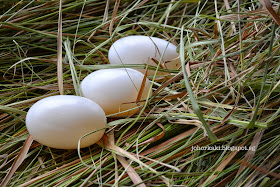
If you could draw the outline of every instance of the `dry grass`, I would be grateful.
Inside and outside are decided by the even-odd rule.
[[[273,1],[273,6],[269,7],[268,1],[199,1],[193,0],[182,1],[164,0],[127,0],[105,1],[91,0],[63,1],[62,10],[62,33],[58,33],[59,1],[5,1],[1,3],[0,33],[0,74],[0,111],[0,178],[3,186],[165,186],[280,186],[280,160],[279,153],[280,137],[279,108],[280,78],[279,25],[278,2]],[[108,126],[106,134],[99,143],[80,150],[61,150],[49,148],[32,140],[25,127],[25,115],[33,103],[45,97],[62,93],[79,95],[79,83],[90,72],[98,69],[123,67],[108,64],[107,53],[112,43],[118,39],[130,35],[140,35],[153,36],[165,39],[178,46],[183,67],[171,71],[171,75],[149,77],[153,84],[153,95],[145,104],[140,113],[123,119],[108,118]],[[194,146],[250,146],[256,150],[192,150]],[[127,65],[126,67],[148,68],[143,65]],[[147,67],[163,71],[159,67]],[[268,7],[263,8],[260,3]]]

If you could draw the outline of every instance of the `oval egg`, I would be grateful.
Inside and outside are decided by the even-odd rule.
[[[105,69],[96,71],[92,73],[85,77],[81,83],[81,88],[82,92],[85,97],[90,99],[100,105],[104,111],[106,115],[111,115],[115,117],[124,117],[136,113],[139,109],[137,102],[136,104],[137,97],[141,87],[144,76],[142,73],[136,70],[128,68],[120,68],[116,69]],[[145,86],[141,96],[141,100],[146,99],[148,95],[150,85],[150,81],[146,78]]]
[[[35,103],[29,110],[26,117],[26,127],[31,136],[37,141],[42,144],[53,148],[62,149],[77,149],[79,139],[84,135],[93,131],[100,130],[81,139],[80,146],[81,148],[89,146],[97,142],[103,136],[106,125],[106,117],[104,112],[101,107],[89,99],[82,97],[70,95],[58,95],[45,98]]]
[[[181,63],[180,60],[179,55],[176,50],[176,46],[173,44],[160,38],[144,36],[140,36],[136,35],[137,36],[130,36],[122,38],[113,43],[109,50],[108,57],[110,64],[148,64],[157,67],[157,63],[151,60],[152,57],[162,64],[160,67],[168,70],[173,69],[178,69]],[[155,71],[149,70],[148,75],[153,75]],[[143,73],[146,71],[143,69],[136,69]],[[159,76],[165,73],[163,72],[158,72]]]

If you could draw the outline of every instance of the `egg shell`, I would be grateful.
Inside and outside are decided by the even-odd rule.
[[[136,113],[140,108],[133,109],[131,108],[137,107],[136,101],[144,76],[141,72],[130,68],[118,68],[116,69],[104,69],[96,71],[92,73],[85,77],[81,83],[81,88],[82,92],[85,97],[90,99],[100,105],[104,111],[106,115],[111,115],[115,117],[124,117]],[[150,81],[146,78],[145,86],[141,96],[141,101],[147,98],[150,86]],[[126,110],[131,110],[129,111],[123,112]],[[119,113],[121,114],[114,114]]]
[[[81,139],[80,146],[81,148],[89,146],[100,140],[104,133],[106,125],[106,117],[104,112],[101,107],[89,99],[82,97],[70,95],[59,95],[45,98],[35,103],[29,110],[26,117],[26,127],[31,136],[37,141],[42,144],[53,148],[62,149],[77,149],[79,139],[84,135],[95,130],[102,129]]]
[[[153,58],[160,62],[162,55],[162,59],[161,63],[163,67],[169,70],[172,69],[178,69],[181,63],[180,60],[179,55],[176,51],[176,46],[173,44],[160,38],[135,35],[137,36],[130,36],[122,38],[113,43],[109,50],[108,57],[110,64],[148,64],[157,67],[157,64],[151,60],[148,59]],[[153,75],[156,71],[149,70],[148,75]],[[136,69],[143,73],[146,71],[143,69]],[[162,72],[158,72],[159,75],[165,74]]]

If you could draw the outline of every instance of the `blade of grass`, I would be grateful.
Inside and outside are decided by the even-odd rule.
[[[33,138],[29,135],[21,149],[21,150],[17,156],[12,166],[7,174],[1,183],[0,187],[1,186],[3,186],[3,187],[7,186],[10,180],[20,165],[21,165],[25,158],[28,152],[33,141]]]
[[[185,68],[182,68],[184,77],[185,85],[189,95],[192,104],[193,110],[194,108],[195,113],[201,122],[205,129],[211,141],[212,142],[216,142],[217,140],[216,136],[214,134],[211,130],[208,125],[204,119],[200,110],[198,104],[194,95],[192,91],[192,89],[188,78],[187,73]],[[185,58],[184,53],[185,55],[184,48],[184,41],[183,39],[184,27],[183,25],[181,29],[180,46],[180,55],[181,63],[182,67],[185,67]]]
[[[259,109],[262,98],[264,94],[264,86],[267,80],[267,75],[270,63],[271,63],[271,60],[266,63],[265,68],[263,75],[262,83],[261,85],[260,94],[258,100],[256,104],[255,111],[254,111],[252,119],[249,125],[248,124],[248,128],[254,128],[256,120],[257,120],[257,116],[259,115]],[[273,31],[272,34],[270,44],[269,46],[268,57],[271,57],[272,50],[274,37],[275,37],[276,24],[274,24],[272,30]]]
[[[280,26],[280,18],[278,14],[276,13],[272,7],[272,4],[270,0],[259,0],[259,1],[265,8],[269,13],[275,22]]]
[[[58,27],[57,45],[57,74],[58,84],[60,95],[63,95],[63,78],[62,55],[62,0],[60,0],[59,5],[59,10]]]
[[[134,184],[140,187],[146,187],[145,183],[144,185],[142,179],[140,177],[134,169],[127,161],[124,157],[117,155],[117,158],[122,165]]]

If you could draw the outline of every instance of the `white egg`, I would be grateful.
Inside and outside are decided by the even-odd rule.
[[[157,67],[157,64],[150,59],[152,58],[156,59],[159,63],[160,61],[163,67],[169,70],[172,69],[178,69],[180,66],[180,60],[179,55],[176,51],[176,46],[173,44],[160,38],[144,36],[140,36],[136,35],[137,36],[130,36],[122,38],[113,43],[109,50],[108,56],[110,64],[148,64]],[[149,70],[149,75],[153,75],[154,71]],[[142,72],[146,71],[143,69],[136,69]],[[159,75],[164,74],[163,72],[158,72]]]
[[[76,149],[78,146],[78,142],[81,137],[86,134],[96,130],[100,130],[81,139],[81,148],[89,146],[100,140],[104,133],[106,125],[106,117],[104,112],[101,107],[89,99],[82,97],[70,95],[59,95],[45,98],[35,103],[29,110],[26,117],[26,127],[31,136],[37,141],[42,144],[53,148],[62,149]]]
[[[121,68],[117,69],[105,69],[96,71],[92,73],[85,77],[81,83],[81,88],[82,92],[85,97],[90,99],[100,105],[104,111],[106,115],[111,115],[115,117],[122,117],[134,114],[139,110],[139,104],[136,102],[138,94],[139,93],[144,76],[142,73],[136,70],[128,68]],[[141,96],[141,100],[146,99],[148,94],[150,85],[150,81],[146,78],[145,86]],[[120,114],[114,114],[118,112]]]

